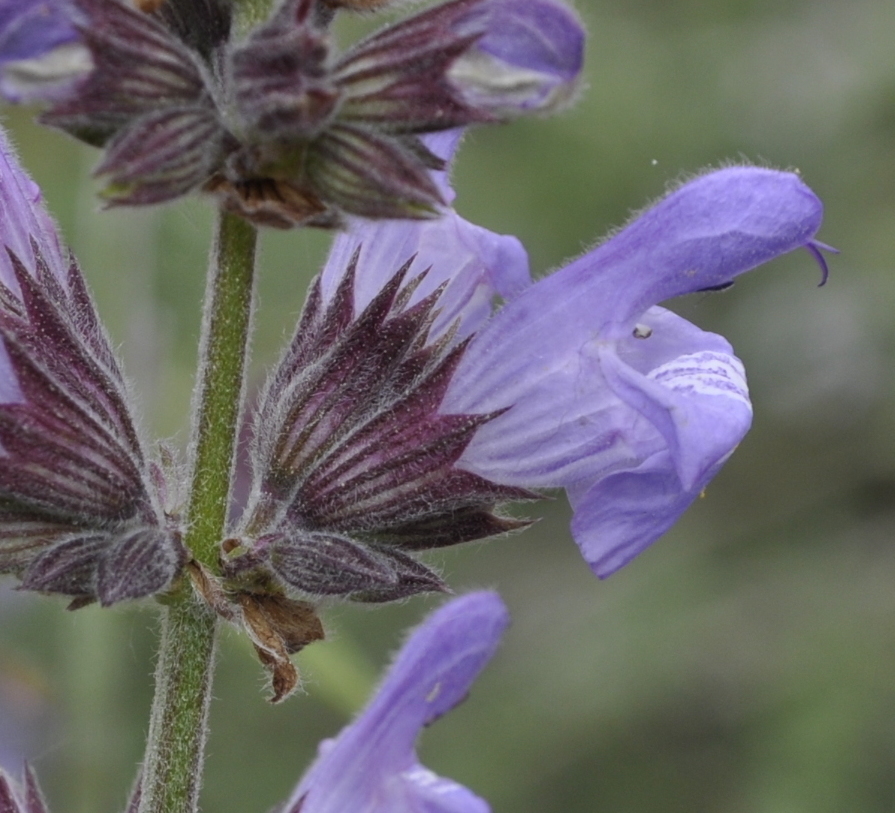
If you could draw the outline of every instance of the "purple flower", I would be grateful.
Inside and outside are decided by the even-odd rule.
[[[476,337],[459,366],[439,410],[449,414],[505,411],[478,431],[456,465],[500,484],[565,488],[575,511],[571,531],[589,565],[600,577],[613,573],[664,533],[712,479],[748,430],[752,412],[742,365],[724,338],[701,330],[657,304],[674,296],[727,286],[736,276],[795,248],[806,246],[820,259],[814,238],[822,220],[822,204],[797,175],[753,167],[733,167],[706,174],[680,187],[603,244],[508,302]]]
[[[405,644],[381,687],[365,710],[333,740],[322,742],[319,755],[288,801],[282,813],[481,813],[490,810],[484,801],[453,781],[438,777],[419,764],[413,747],[420,731],[465,699],[474,679],[494,653],[509,619],[503,603],[495,593],[481,592],[455,599],[431,615]]]
[[[444,586],[405,553],[471,540],[524,526],[493,511],[502,501],[536,497],[529,489],[565,488],[575,511],[571,532],[594,573],[606,577],[662,535],[706,486],[748,431],[752,414],[743,368],[727,342],[656,305],[674,296],[728,286],[736,276],[794,248],[807,247],[823,265],[814,236],[823,217],[821,203],[795,174],[752,167],[732,167],[703,175],[678,188],[607,241],[556,273],[532,284],[521,244],[469,224],[453,212],[424,223],[355,221],[337,238],[293,341],[262,397],[256,421],[255,484],[248,512],[238,532],[247,541],[228,565],[233,575],[259,568],[302,592],[382,601]],[[451,150],[450,134],[429,145],[442,154]],[[492,315],[495,296],[507,303]]]
[[[92,67],[87,50],[80,43],[80,38],[74,24],[76,13],[68,3],[61,0],[0,0],[0,95],[17,102],[35,99],[55,99],[69,90],[72,82],[85,74]]]
[[[175,521],[167,521],[158,492],[163,483],[162,473],[147,458],[132,418],[127,389],[76,262],[64,258],[53,223],[42,206],[40,190],[19,166],[4,136],[0,131],[0,572],[20,575],[23,588],[69,595],[77,606],[98,599],[105,605],[166,590],[187,559]]]

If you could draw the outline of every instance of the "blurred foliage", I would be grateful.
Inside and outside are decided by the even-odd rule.
[[[497,587],[515,618],[502,649],[464,705],[424,734],[421,750],[426,764],[482,793],[497,813],[674,813],[887,813],[895,807],[895,438],[895,250],[895,5],[886,0],[578,0],[590,33],[586,89],[577,105],[559,118],[475,132],[466,139],[455,173],[459,209],[474,222],[522,237],[537,273],[559,266],[685,174],[733,159],[797,168],[828,205],[822,239],[842,249],[824,290],[809,255],[800,252],[747,277],[724,295],[698,295],[672,304],[689,319],[729,337],[749,368],[756,414],[754,429],[706,495],[661,543],[605,583],[591,577],[569,536],[566,501],[544,502],[539,526],[516,537],[446,552],[439,559],[454,588]],[[155,620],[150,607],[66,613],[57,601],[4,593],[0,637],[0,759],[24,752],[38,767],[56,811],[99,813],[121,807],[141,751],[150,696]],[[97,156],[29,122],[33,111],[8,110],[5,121],[84,268],[144,403],[144,418],[153,432],[184,442],[210,220],[208,203],[194,200],[161,210],[98,213],[89,171]],[[204,806],[214,813],[264,812],[289,793],[323,737],[334,734],[366,695],[407,629],[437,601],[422,599],[378,609],[337,606],[324,610],[331,641],[299,655],[307,692],[274,709],[264,703],[261,673],[245,640],[228,632],[221,646]],[[270,234],[265,235],[252,377],[257,383],[293,326],[307,285],[325,253],[327,234]]]

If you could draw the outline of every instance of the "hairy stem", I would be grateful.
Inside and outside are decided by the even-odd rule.
[[[143,771],[140,813],[196,813],[198,806],[214,661],[216,620],[214,615],[198,603],[188,592],[179,601],[166,608],[155,676],[155,693]]]
[[[217,549],[225,531],[243,389],[253,304],[253,286],[256,233],[254,227],[230,214],[220,213],[210,265],[201,339],[192,446],[192,481],[188,509],[188,531],[184,541],[195,559],[213,571],[218,568]],[[141,792],[140,813],[197,813],[215,654],[216,618],[186,584],[165,607]]]
[[[192,485],[188,514],[189,526],[185,542],[196,560],[213,570],[217,569],[218,548],[226,523],[234,459],[234,452],[243,396],[245,362],[247,356],[253,300],[254,259],[256,236],[254,227],[236,216],[221,212],[210,269],[200,351],[200,375],[195,406]]]

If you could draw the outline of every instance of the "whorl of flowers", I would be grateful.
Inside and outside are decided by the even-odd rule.
[[[341,54],[334,49],[328,26],[338,5],[322,0],[285,0],[268,20],[242,38],[235,34],[231,4],[222,0],[175,0],[146,4],[147,12],[118,0],[43,0],[41,6],[54,24],[42,33],[32,27],[38,0],[13,0],[4,32],[8,44],[0,50],[0,90],[11,96],[49,99],[53,103],[41,120],[105,151],[96,173],[107,181],[103,197],[112,205],[160,203],[200,189],[216,194],[223,206],[257,223],[285,228],[298,224],[333,227],[347,213],[373,217],[431,217],[445,204],[428,171],[442,165],[418,137],[422,134],[556,108],[572,93],[582,63],[583,31],[572,13],[556,0],[453,0],[379,31]]]

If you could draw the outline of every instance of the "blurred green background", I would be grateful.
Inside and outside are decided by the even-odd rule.
[[[500,589],[515,620],[498,655],[463,705],[424,734],[420,751],[427,766],[480,792],[498,813],[609,812],[890,813],[895,805],[895,315],[895,6],[890,0],[578,0],[590,33],[584,94],[562,117],[476,132],[466,140],[455,171],[459,210],[471,220],[524,240],[536,274],[555,268],[658,195],[679,175],[733,159],[798,169],[828,206],[821,238],[841,249],[825,289],[808,254],[800,252],[741,279],[730,293],[692,296],[671,305],[690,320],[729,337],[748,368],[756,414],[754,428],[707,494],[659,544],[605,583],[593,578],[570,539],[564,498],[540,506],[544,521],[522,535],[433,556],[458,592],[485,586]],[[157,623],[151,606],[65,613],[64,602],[4,592],[0,596],[0,760],[32,759],[56,812],[101,813],[122,807],[145,736]],[[206,201],[190,201],[160,210],[99,212],[89,173],[97,155],[31,123],[31,110],[6,110],[3,117],[95,290],[103,314],[143,398],[144,423],[155,433],[184,443],[211,215]],[[330,639],[298,656],[307,692],[274,709],[264,701],[262,673],[245,640],[229,631],[222,638],[203,808],[210,813],[262,813],[287,796],[323,737],[334,734],[363,701],[404,634],[438,599],[372,609],[337,605],[323,611]],[[252,377],[257,384],[293,327],[307,284],[326,251],[325,234],[266,233]]]

